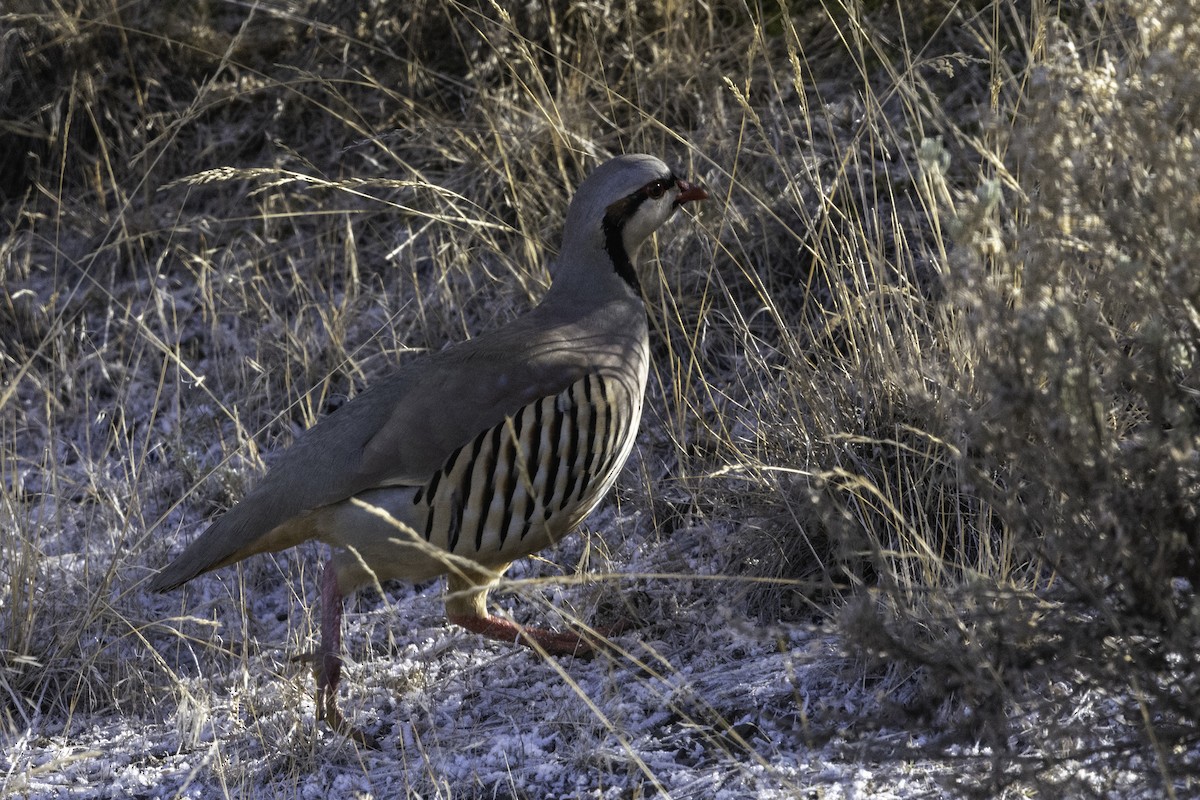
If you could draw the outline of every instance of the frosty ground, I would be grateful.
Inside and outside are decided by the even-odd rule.
[[[85,714],[31,718],[21,734],[6,736],[2,759],[5,796],[46,798],[91,797],[454,797],[947,798],[979,793],[992,763],[988,746],[948,732],[945,720],[924,719],[904,708],[918,677],[872,670],[841,652],[838,635],[818,618],[805,625],[770,624],[732,613],[722,598],[736,587],[707,553],[737,547],[737,528],[682,527],[666,541],[648,537],[642,514],[623,515],[611,507],[592,516],[585,536],[574,536],[540,560],[519,563],[496,604],[532,624],[556,605],[581,615],[614,614],[613,594],[631,598],[642,627],[614,638],[620,655],[545,661],[528,649],[485,641],[445,623],[439,581],[423,587],[389,586],[385,600],[367,593],[347,613],[348,668],[341,694],[347,718],[380,741],[381,751],[364,749],[315,721],[312,675],[298,658],[314,646],[315,578],[323,547],[309,546],[254,570],[271,591],[240,590],[236,569],[200,578],[177,598],[146,597],[145,603],[162,622],[145,625],[146,637],[177,672],[178,685],[149,700],[145,714]],[[563,565],[580,563],[597,530],[612,531],[597,576],[565,579]],[[1120,733],[1100,698],[1084,698],[1072,713],[1095,716],[1101,733]],[[1097,783],[1126,797],[1144,796],[1133,773],[1125,780],[1107,771]],[[71,586],[69,558],[50,578]],[[178,628],[195,641],[172,639],[163,629]],[[1067,764],[1082,778],[1087,764]]]
[[[0,797],[888,798],[1200,797],[1200,536],[1200,421],[1196,385],[1200,283],[1199,127],[1200,11],[1195,0],[747,3],[498,3],[433,0],[158,3],[30,0],[0,7]],[[592,167],[619,152],[651,152],[710,189],[711,200],[680,215],[644,252],[642,281],[651,323],[651,381],[638,445],[615,491],[576,535],[513,568],[492,605],[522,623],[570,630],[629,623],[595,659],[553,658],[474,636],[445,623],[441,582],[364,592],[347,607],[342,710],[381,747],[365,750],[317,722],[307,655],[316,645],[322,546],[253,558],[166,595],[147,594],[144,582],[252,486],[272,455],[398,362],[494,328],[529,308],[546,290],[568,196]]]

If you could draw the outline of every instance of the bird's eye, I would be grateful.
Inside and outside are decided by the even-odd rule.
[[[645,190],[647,196],[652,199],[656,200],[661,198],[665,193],[669,186],[669,181],[661,180],[648,185]]]

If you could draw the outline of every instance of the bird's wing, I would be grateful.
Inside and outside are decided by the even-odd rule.
[[[531,313],[492,333],[411,362],[389,375],[305,433],[283,453],[260,482],[246,497],[206,529],[183,553],[154,577],[149,588],[160,592],[175,588],[199,574],[260,552],[280,550],[312,537],[301,521],[307,511],[343,500],[377,486],[423,485],[456,449],[534,400],[560,392],[592,370],[609,359],[604,351],[592,351],[588,336],[572,324],[551,327]]]

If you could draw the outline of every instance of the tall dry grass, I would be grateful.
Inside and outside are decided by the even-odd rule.
[[[644,511],[662,572],[687,572],[667,556],[681,530],[714,530],[703,563],[719,576],[702,601],[770,625],[830,624],[892,704],[893,720],[952,742],[984,742],[994,768],[973,790],[1118,791],[1076,779],[1078,764],[1134,771],[1167,795],[1195,785],[1196,353],[1196,17],[1194,3],[1108,0],[1078,9],[1045,2],[749,4],[549,5],[509,12],[491,4],[437,0],[352,5],[81,3],[20,3],[0,13],[0,189],[7,225],[0,239],[0,442],[4,477],[0,499],[0,690],[9,737],[112,714],[175,715],[184,741],[215,717],[204,673],[255,669],[263,646],[298,652],[312,645],[312,550],[248,562],[225,582],[200,585],[186,599],[150,600],[138,583],[210,515],[238,500],[270,451],[351,396],[397,358],[500,325],[541,296],[565,200],[588,166],[617,151],[658,152],[710,185],[715,198],[684,234],[660,237],[661,274],[647,282],[656,363],[640,460],[618,489],[620,505]],[[634,595],[652,619],[698,597],[686,577],[602,579],[583,587],[572,570],[541,564],[507,587],[539,615],[578,604],[580,617]],[[622,572],[620,532],[607,530],[579,552],[594,572]],[[688,708],[738,760],[756,759],[729,718]],[[261,609],[254,597],[282,583],[296,588],[288,609]],[[266,618],[285,619],[287,643],[259,644]],[[1130,722],[1097,743],[1099,707]],[[238,631],[222,630],[229,602],[245,608]],[[667,779],[642,763],[648,787]]]

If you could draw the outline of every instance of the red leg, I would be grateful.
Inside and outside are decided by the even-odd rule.
[[[447,616],[451,622],[488,638],[509,643],[517,642],[536,650],[540,649],[554,655],[567,655],[586,657],[594,654],[595,646],[574,632],[557,632],[539,628],[520,626],[510,621],[490,615],[481,616],[451,613]]]
[[[324,569],[321,584],[321,638],[317,656],[318,714],[332,723],[335,719],[340,720],[336,702],[336,692],[341,676],[341,629],[343,609],[343,598],[338,585],[335,566],[330,561]]]
[[[487,592],[508,565],[504,565],[494,572],[477,575],[451,572],[448,577],[447,616],[451,622],[489,638],[510,643],[516,642],[554,655],[571,655],[585,657],[593,655],[596,648],[595,643],[584,639],[579,634],[568,632],[556,632],[538,628],[520,626],[512,622],[498,618],[489,614],[486,607]]]
[[[331,560],[324,569],[321,584],[321,640],[317,655],[317,709],[318,719],[323,719],[334,730],[369,748],[380,749],[374,738],[349,726],[345,721],[337,707],[337,688],[340,681],[342,662],[340,657],[341,643],[341,630],[344,598],[339,587],[335,565]]]

